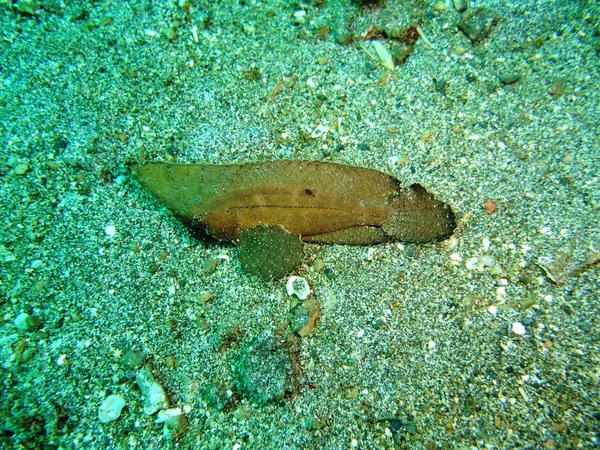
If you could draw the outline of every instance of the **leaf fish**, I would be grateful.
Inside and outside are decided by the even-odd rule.
[[[132,165],[132,172],[139,183],[170,210],[178,219],[195,232],[202,231],[221,241],[234,240],[240,232],[261,225],[281,225],[289,232],[299,234],[304,242],[364,245],[394,240],[417,243],[443,240],[451,235],[456,226],[455,216],[450,206],[437,199],[418,183],[404,188],[397,179],[378,170],[326,162],[295,160],[275,160],[271,161],[227,165],[152,163]]]

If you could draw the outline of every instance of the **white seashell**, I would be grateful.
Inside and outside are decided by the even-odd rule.
[[[288,280],[286,284],[286,289],[289,296],[295,295],[301,300],[305,300],[309,296],[311,292],[310,287],[306,279],[302,277],[295,276],[291,276]]]
[[[395,70],[395,65],[393,59],[391,55],[384,45],[377,41],[372,41],[372,44],[379,58],[382,65],[386,68],[390,70]]]

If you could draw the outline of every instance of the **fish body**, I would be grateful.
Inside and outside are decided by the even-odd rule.
[[[219,240],[234,240],[241,231],[261,225],[280,225],[290,232],[299,234],[304,241],[311,242],[364,245],[394,240],[423,243],[443,239],[451,235],[456,225],[454,213],[448,205],[438,200],[418,184],[403,188],[396,178],[376,170],[325,162],[294,160],[271,161],[228,165],[152,163],[131,166],[135,178],[182,222],[195,231],[200,229]]]

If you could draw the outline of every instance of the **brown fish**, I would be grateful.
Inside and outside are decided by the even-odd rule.
[[[237,165],[180,164],[159,163],[137,164],[132,167],[135,178],[160,201],[169,208],[176,217],[194,231],[203,230],[218,240],[233,240],[239,232],[260,225],[280,225],[290,232],[300,234],[303,240],[309,242],[348,244],[371,244],[394,240],[421,243],[445,239],[451,235],[456,225],[454,213],[448,205],[436,199],[420,185],[416,184],[403,188],[397,179],[376,170],[324,162],[278,160]]]

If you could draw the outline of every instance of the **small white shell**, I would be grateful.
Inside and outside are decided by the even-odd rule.
[[[374,40],[372,44],[379,58],[382,65],[386,68],[390,70],[395,70],[395,65],[392,57],[388,50],[378,41]]]
[[[286,289],[289,296],[295,295],[301,300],[305,300],[309,296],[311,292],[310,287],[306,279],[302,277],[295,276],[291,276],[288,280],[286,284]]]

